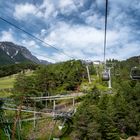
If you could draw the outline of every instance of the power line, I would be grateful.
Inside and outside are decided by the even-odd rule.
[[[35,10],[34,14],[32,13],[35,17],[40,11],[41,13],[41,9],[38,5],[37,7],[37,3],[36,0],[32,0],[33,5],[35,6],[37,10]],[[30,19],[29,18],[29,20],[30,20]]]
[[[48,56],[44,55],[31,51],[32,53],[33,54],[41,56],[52,60],[56,62],[57,62],[57,60]],[[27,45],[26,44],[22,44],[23,47]],[[12,47],[14,47],[10,44],[7,45]],[[28,46],[31,47],[35,45],[30,45],[32,46]],[[29,49],[29,51],[30,51],[30,50]]]
[[[41,10],[40,7],[39,8],[36,4],[36,0],[33,0],[33,3],[37,9],[34,14],[35,17]]]
[[[33,54],[41,56],[52,60],[56,62],[59,61],[55,59],[48,56],[43,55],[35,52],[31,51]],[[7,17],[13,19],[11,20],[17,21],[15,19],[10,17],[11,16],[7,16]],[[27,46],[26,44],[23,44],[23,46]],[[30,46],[29,47],[35,46],[36,45],[32,45]],[[7,45],[12,46],[10,44]],[[29,19],[28,22],[30,21]],[[33,25],[35,25],[34,23]]]
[[[60,53],[63,54],[68,57],[72,59],[74,59],[74,57],[68,55],[62,51],[55,47],[47,43],[39,38],[28,32],[20,27],[9,21],[1,17],[0,18],[0,19],[14,27],[28,35],[34,39],[39,41],[48,46],[54,49]]]
[[[105,11],[105,28],[104,41],[104,63],[106,63],[106,36],[107,32],[106,34],[107,30],[107,20],[108,6],[108,0],[106,0]]]
[[[57,60],[48,56],[37,53],[32,51],[33,54],[41,56],[52,60],[56,62],[57,62]],[[36,45],[31,45],[28,47],[32,47]],[[25,46],[26,46],[26,44],[22,44]]]
[[[39,54],[35,52],[32,52],[33,54],[41,56],[52,60],[56,62],[57,62],[57,60],[53,58],[43,55]]]
[[[21,25],[20,23],[20,27],[23,27],[24,25],[24,29],[26,29],[27,31],[26,26],[28,26],[28,28],[33,27],[38,30],[40,30],[39,26],[36,25],[39,25],[34,23],[36,22],[31,22],[31,18],[29,18],[28,21],[28,25],[25,25],[25,22],[27,22],[27,19],[24,23],[23,21]],[[8,15],[6,15],[3,13],[4,14],[0,14],[4,16],[2,17],[7,17],[7,19],[9,19],[11,21],[17,23],[15,24],[19,26],[19,22],[14,18]]]

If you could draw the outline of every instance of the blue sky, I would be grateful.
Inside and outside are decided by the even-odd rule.
[[[36,36],[41,39],[47,43],[54,46],[58,49],[65,53],[60,53],[60,52],[36,40],[34,40],[27,35],[4,22],[0,19],[0,41],[11,41],[18,44],[26,47],[36,56],[40,59],[44,59],[52,62],[63,61],[71,59],[69,56],[73,57],[77,59],[103,60],[103,51],[104,29],[104,20],[105,0],[0,0],[0,16],[13,23],[21,27],[25,30]],[[121,60],[134,56],[140,55],[140,0],[109,0],[108,16],[107,39],[107,43],[106,58],[113,58]]]

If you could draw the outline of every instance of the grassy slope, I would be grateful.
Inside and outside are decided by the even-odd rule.
[[[0,89],[2,89],[13,88],[13,85],[16,77],[15,76],[14,74],[13,76],[9,76],[1,78],[0,79]]]
[[[1,78],[0,79],[0,89],[13,88],[13,85],[16,78],[17,74],[15,74],[13,75]],[[26,74],[28,76],[32,75],[33,72],[31,71],[27,71]]]
[[[95,75],[91,75],[91,83],[90,83],[87,81],[83,81],[80,86],[80,90],[83,92],[88,93],[86,92],[91,92],[94,87],[95,87],[101,91],[108,91],[108,87],[109,86],[105,85],[102,84],[106,82],[104,82],[102,83],[100,79],[100,78]]]
[[[0,97],[7,97],[11,95],[11,93],[7,91],[6,91],[2,89],[6,89],[13,88],[13,87],[17,74],[16,74],[9,76],[0,78]],[[26,74],[28,76],[32,75],[33,72],[31,71],[27,71]]]
[[[14,75],[10,76],[8,76],[6,77],[0,78],[0,97],[7,97],[11,95],[11,92],[7,90],[4,89],[9,89],[13,88],[13,86],[16,76]]]

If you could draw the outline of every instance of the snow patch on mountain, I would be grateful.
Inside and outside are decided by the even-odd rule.
[[[15,55],[14,53],[11,57],[12,59],[18,54],[19,50],[16,50]]]

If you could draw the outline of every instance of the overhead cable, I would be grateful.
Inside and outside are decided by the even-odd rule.
[[[39,38],[25,30],[13,23],[1,17],[0,18],[0,19],[14,27],[28,35],[34,39],[39,41],[48,46],[54,49],[60,53],[63,54],[68,57],[72,59],[74,59],[74,57],[68,55],[59,49],[55,47],[52,45],[51,45],[48,43]]]
[[[107,34],[106,36],[107,32],[106,34],[107,30],[107,20],[108,6],[108,0],[106,0],[105,11],[105,28],[104,41],[104,62],[106,65],[106,38]]]

